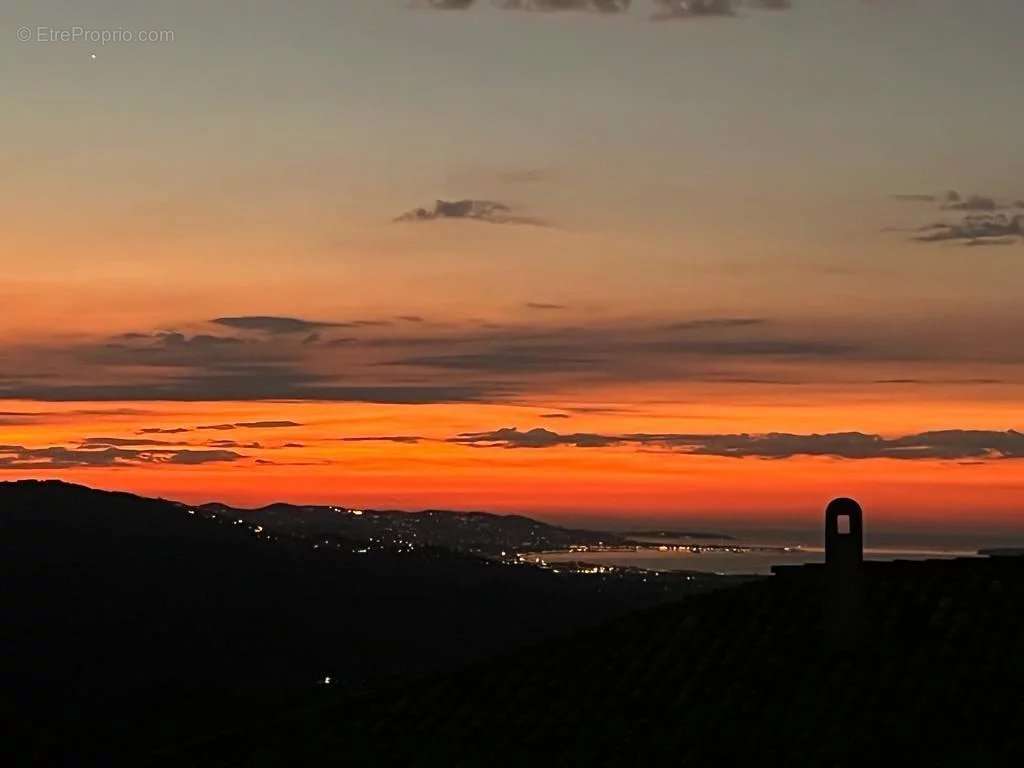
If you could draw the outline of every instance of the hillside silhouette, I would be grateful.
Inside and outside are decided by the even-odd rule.
[[[38,765],[108,764],[114,756],[137,755],[165,742],[173,744],[292,705],[329,677],[333,687],[351,693],[447,671],[652,604],[717,585],[715,579],[650,583],[638,578],[598,579],[501,564],[441,547],[367,549],[365,542],[332,535],[330,547],[288,532],[254,534],[254,527],[180,503],[99,491],[56,481],[0,483],[0,556],[5,629],[0,646],[3,691],[0,702],[7,751]]]
[[[862,562],[860,508],[848,499],[829,507],[825,564],[778,567],[771,578],[668,580],[586,577],[500,562],[437,546],[406,547],[406,528],[371,527],[401,534],[375,550],[363,539],[287,525],[272,529],[235,516],[236,510],[203,508],[53,482],[0,483],[0,540],[3,584],[2,710],[6,754],[25,765],[281,766],[319,764],[382,766],[574,765],[765,765],[848,766],[896,761],[911,765],[1008,765],[1021,757],[1020,722],[1024,722],[1024,559],[1009,548],[1000,556],[917,562]],[[544,529],[515,518],[505,533],[498,519],[463,523],[447,512],[437,531],[454,529],[457,541],[479,546],[480,522],[488,540]],[[838,531],[841,517],[850,517],[849,533]]]

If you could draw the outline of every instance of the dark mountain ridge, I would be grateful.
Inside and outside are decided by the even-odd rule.
[[[244,701],[284,702],[330,677],[332,685],[352,692],[453,669],[651,604],[720,585],[724,580],[659,580],[582,576],[506,564],[435,546],[366,548],[361,540],[332,535],[329,547],[301,532],[259,530],[260,524],[175,502],[95,490],[55,481],[0,482],[0,574],[5,631],[0,639],[0,712],[13,754],[18,743],[42,765],[106,763],[132,739],[147,747],[151,728],[170,729],[169,738],[219,721]]]

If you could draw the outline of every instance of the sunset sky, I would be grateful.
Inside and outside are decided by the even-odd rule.
[[[0,480],[47,476],[177,499],[255,505],[277,500],[394,508],[440,507],[526,513],[557,522],[679,521],[785,527],[815,525],[833,495],[856,495],[875,526],[991,531],[1024,530],[1024,288],[1023,5],[1019,0],[680,0],[491,2],[381,0],[231,1],[8,0],[0,11],[0,203],[5,213],[0,243]],[[104,32],[161,32],[160,40],[101,41]]]

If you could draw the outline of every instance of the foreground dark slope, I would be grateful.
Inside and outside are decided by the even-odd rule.
[[[819,574],[778,577],[660,607],[500,661],[481,664],[460,674],[370,697],[326,697],[283,716],[272,717],[256,736],[229,731],[174,754],[169,763],[228,766],[339,765],[478,766],[542,764],[560,766],[751,765],[828,766],[886,764],[895,758],[905,765],[984,766],[1019,764],[1024,718],[1024,558],[942,564],[883,565],[868,569],[861,633],[839,642],[831,639],[824,620],[825,586]]]
[[[351,691],[448,669],[617,615],[703,586],[679,584],[665,592],[659,585],[556,574],[527,567],[505,566],[435,548],[353,555],[353,547],[313,549],[309,540],[280,535],[270,541],[224,519],[206,518],[183,505],[52,482],[0,483],[0,572],[4,629],[0,642],[0,720],[9,737],[5,744],[43,765],[105,763],[111,756],[151,749],[155,745],[246,720],[249,707],[275,709],[308,692],[328,674],[338,688]]]

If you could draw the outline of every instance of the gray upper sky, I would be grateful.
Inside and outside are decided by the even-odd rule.
[[[10,280],[58,282],[82,301],[99,301],[111,280],[168,296],[165,275],[171,265],[192,270],[190,297],[215,314],[265,313],[336,307],[340,281],[355,308],[366,305],[363,286],[374,285],[374,306],[409,312],[437,308],[469,315],[492,309],[496,285],[514,306],[543,301],[631,314],[659,303],[682,302],[696,311],[848,314],[890,312],[929,318],[936,310],[991,314],[1015,303],[1021,270],[1018,224],[963,228],[964,211],[942,210],[943,200],[908,202],[893,195],[979,194],[1009,207],[1022,198],[1020,72],[1024,66],[1024,5],[1014,0],[798,0],[790,4],[744,1],[732,15],[698,14],[655,22],[658,2],[635,0],[624,13],[507,11],[486,0],[452,11],[401,0],[279,2],[59,2],[12,0],[0,13],[0,86],[4,99],[4,171],[0,199],[11,216],[10,245],[22,256],[6,266]],[[503,221],[520,227],[395,227],[393,218],[445,198],[501,202]],[[235,285],[241,267],[253,289],[276,284],[270,307],[256,307]],[[172,37],[159,42],[101,41],[95,35],[146,30]],[[912,230],[939,222],[953,226],[925,245]],[[680,2],[676,10],[721,5]]]

